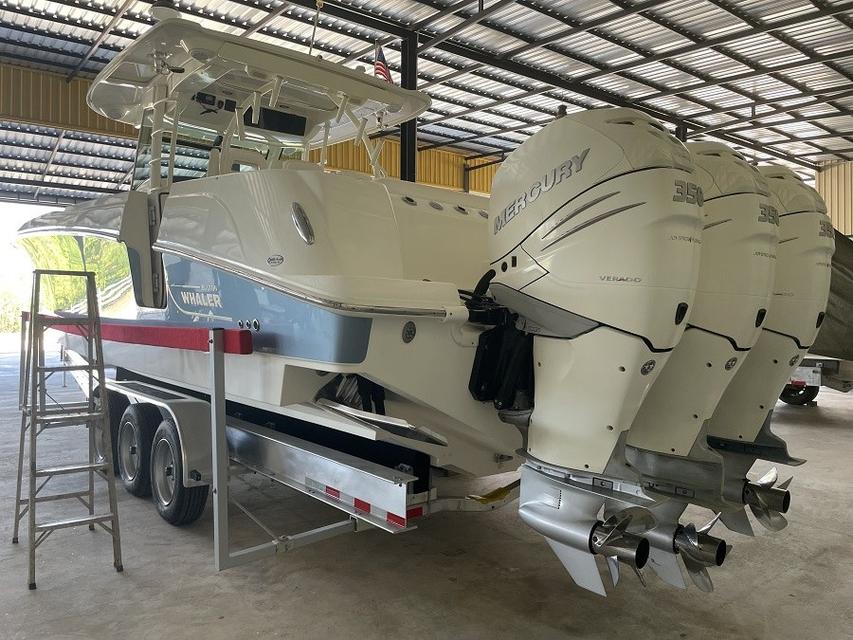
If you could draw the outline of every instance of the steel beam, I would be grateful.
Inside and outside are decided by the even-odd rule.
[[[411,31],[408,27],[390,19],[385,18],[333,0],[324,0],[322,12],[337,19],[352,23],[378,32],[396,36],[401,39],[410,35]],[[316,10],[316,0],[290,0],[291,4],[300,6],[312,11]],[[360,37],[350,32],[349,37]],[[239,2],[249,7],[251,3]],[[374,39],[368,36],[368,40]]]
[[[836,88],[829,87],[803,92],[797,91],[789,95],[758,100],[737,105],[716,108],[690,114],[693,119],[720,114],[730,114],[743,110],[767,105],[778,106],[777,110],[761,114],[757,117],[762,117],[773,114],[784,113],[794,109],[812,107],[816,105],[848,96],[850,90],[845,90],[846,86],[842,85]],[[792,104],[786,107],[780,105],[795,101],[803,104]]]
[[[465,161],[469,162],[472,160],[489,157],[498,157],[498,156],[502,157],[506,154],[495,152],[484,152],[486,153],[481,153],[473,155],[465,156]]]
[[[738,125],[755,123],[759,127],[801,122],[808,122],[807,117],[816,120],[849,114],[842,112],[815,114],[811,116],[803,116],[795,113],[802,109],[815,107],[817,103],[808,104],[774,110],[769,112],[752,115],[732,120],[719,124],[706,126],[692,131],[690,135],[708,134],[720,130],[727,130]],[[772,122],[762,125],[762,121],[768,118],[777,118],[787,115],[792,119]],[[831,99],[839,99],[853,96],[853,88],[851,90],[834,95]],[[791,142],[799,142],[804,140],[795,137]]]
[[[59,148],[65,136],[65,131],[61,130],[46,162],[42,173],[41,180],[44,181],[49,172],[57,154]],[[41,187],[37,187],[35,194],[36,199],[38,197]]]
[[[679,95],[715,86],[726,85],[738,81],[800,68],[815,64],[822,64],[847,58],[853,58],[853,48],[830,54],[806,58],[774,67],[766,67],[756,68],[755,66],[748,72],[732,75],[727,75],[725,78],[705,81],[699,83],[686,85],[676,88],[658,92],[638,98],[645,102],[671,96]],[[691,96],[684,96],[688,99],[692,100]],[[789,80],[780,80],[785,83]]]
[[[81,60],[69,73],[66,77],[66,82],[70,82],[81,68],[98,49],[103,42],[111,32],[114,27],[135,2],[135,0],[125,0],[117,9],[115,13],[103,28],[100,34],[92,44]]]
[[[757,144],[739,137],[722,132],[716,132],[714,136],[732,144],[747,148],[757,152],[765,154],[778,159],[784,160],[811,170],[815,172],[819,166],[815,163],[803,160],[775,150],[763,144]]]
[[[466,165],[463,170],[468,173],[491,166],[502,163],[505,159],[504,157],[500,157],[500,158],[487,162],[471,166]]]
[[[853,130],[846,132],[842,132],[834,134],[829,134],[814,136],[800,138],[796,138],[796,142],[824,141],[836,139],[839,139],[847,141],[853,141]],[[788,141],[780,141],[778,142],[771,142],[766,144],[772,145],[783,144],[788,144]]]
[[[580,76],[578,79],[587,80],[598,78],[634,69],[656,62],[661,62],[687,54],[728,44],[764,33],[770,33],[794,26],[800,26],[804,23],[851,10],[849,5],[834,5],[805,14],[801,14],[785,19],[763,24],[759,27],[750,27],[721,36],[707,39],[650,56],[611,67],[607,69]]]
[[[95,187],[82,185],[48,182],[36,179],[16,178],[3,178],[0,182],[10,184],[14,184],[39,188],[46,188],[73,191],[79,191],[91,193],[106,194],[113,194],[119,192],[119,189],[110,189],[102,187]]]
[[[517,132],[537,126],[545,126],[548,122],[544,122],[539,125],[534,125],[526,124],[497,130],[490,133],[480,133],[462,138],[452,139],[447,141],[429,144],[420,148],[419,151],[424,151],[438,148],[455,144],[461,144],[473,142],[484,138],[488,138],[502,134]],[[433,134],[437,136],[442,134]]]
[[[400,129],[400,179],[413,182],[417,180],[417,120],[413,118],[401,124]],[[406,89],[417,89],[418,43],[417,34],[411,33],[402,39],[401,46],[401,86]]]
[[[748,130],[761,129],[766,129],[778,134],[789,138],[783,142],[788,143],[806,142],[809,138],[791,138],[789,133],[783,131],[777,132],[775,128],[782,125],[805,123],[810,123],[816,126],[820,126],[819,121],[832,118],[845,117],[850,117],[850,113],[848,109],[847,111],[838,111],[830,113],[824,113],[801,116],[787,120],[782,120],[772,123],[758,124],[754,126],[750,123],[738,125],[734,128],[724,132],[733,134]],[[836,137],[841,137],[845,135],[851,135],[850,131],[845,132],[838,132]],[[716,132],[709,135],[717,135]],[[813,145],[819,148],[821,148],[817,145]]]
[[[496,100],[487,105],[479,106],[474,106],[461,112],[451,113],[433,120],[429,120],[426,124],[437,124],[455,118],[459,118],[479,112],[487,108],[491,109],[509,103],[514,103],[519,100],[543,94],[554,89],[554,87],[547,85],[542,87]],[[503,117],[511,118],[511,116],[505,116]]]
[[[10,191],[0,189],[0,202],[52,205],[53,206],[63,206],[72,205],[85,200],[89,198],[75,198],[67,196],[53,196],[41,194],[37,197],[31,193]]]
[[[241,35],[241,37],[248,37],[266,27],[276,18],[280,16],[291,6],[289,2],[282,2],[282,4],[276,9],[270,11],[256,23],[246,29]]]
[[[409,27],[411,31],[418,32],[444,17],[453,14],[476,1],[477,0],[457,0],[457,2],[437,11],[426,18],[414,24]],[[341,63],[346,64],[367,55],[373,53],[375,47],[371,46],[357,51],[348,55]],[[384,46],[399,39],[399,38],[392,36],[378,41],[379,46]]]
[[[427,126],[422,122],[418,122],[419,134],[419,139],[424,139],[424,137],[435,138],[447,138],[438,146],[447,146],[461,143],[462,138],[448,135],[444,133],[426,131],[423,127]],[[399,135],[400,131],[399,127],[394,127],[369,135],[370,139],[375,139]],[[478,142],[478,146],[496,149],[493,153],[509,153],[514,149],[491,143],[484,143]],[[446,128],[450,128],[471,135],[481,135],[475,134],[470,130],[448,125],[441,125]],[[507,139],[508,144],[518,144],[518,141]],[[424,147],[420,147],[418,151],[429,150]],[[497,133],[493,133],[494,137],[501,139]],[[535,126],[533,125],[524,125],[527,126]]]
[[[493,4],[488,7],[482,9],[475,14],[467,18],[457,25],[433,37],[418,48],[418,53],[422,53],[435,46],[453,37],[468,28],[477,24],[489,16],[516,2],[518,0],[496,0]]]
[[[499,59],[511,59],[529,51],[540,48],[576,34],[586,32],[612,22],[638,13],[646,9],[663,4],[672,0],[646,0],[645,2],[641,2],[628,9],[622,9],[588,21],[573,26],[532,42],[520,46],[499,55]],[[480,62],[464,69],[458,70],[420,86],[422,89],[441,84],[477,70],[488,66]]]

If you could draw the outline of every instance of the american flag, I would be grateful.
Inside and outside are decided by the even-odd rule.
[[[382,48],[381,46],[377,45],[376,50],[374,68],[374,74],[375,76],[383,79],[390,84],[395,84],[387,65]]]

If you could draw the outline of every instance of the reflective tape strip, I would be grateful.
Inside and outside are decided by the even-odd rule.
[[[424,516],[424,510],[422,506],[412,507],[408,508],[406,514],[406,518],[410,519]]]
[[[421,506],[407,509],[407,515],[403,516],[386,511],[364,500],[348,494],[338,488],[321,483],[306,477],[305,482],[306,487],[349,506],[353,507],[356,511],[383,519],[390,524],[403,528],[408,526],[408,518],[423,515],[423,510]]]

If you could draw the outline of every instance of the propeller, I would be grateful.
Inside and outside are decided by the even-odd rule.
[[[769,471],[762,476],[756,483],[761,486],[768,487],[772,487],[778,480],[778,471],[776,467],[772,467]]]
[[[716,524],[720,519],[723,513],[717,513],[714,518],[704,525],[699,529],[698,528],[698,533],[709,533],[710,531]]]
[[[713,584],[707,568],[722,565],[732,547],[720,539],[710,535],[709,532],[720,519],[722,514],[717,514],[713,519],[698,529],[692,523],[679,527],[676,531],[674,538],[674,545],[683,560],[689,576],[695,585],[704,592],[713,592]]]
[[[726,527],[733,531],[744,535],[751,536],[755,535],[751,524],[748,515],[743,507],[739,507],[733,510],[722,512],[720,519]]]
[[[593,530],[591,545],[594,552],[604,556],[614,586],[618,584],[620,576],[620,562],[629,565],[638,577],[641,583],[646,587],[646,580],[641,570],[648,560],[650,547],[648,540],[635,533],[627,531],[630,526],[633,531],[645,532],[657,526],[657,520],[649,510],[643,507],[632,506],[611,515]]]
[[[760,524],[771,531],[779,531],[787,527],[787,520],[782,514],[786,513],[790,505],[790,494],[788,490],[793,478],[788,479],[776,486],[778,479],[778,470],[774,467],[754,483],[747,481],[744,486],[743,493],[743,500]]]

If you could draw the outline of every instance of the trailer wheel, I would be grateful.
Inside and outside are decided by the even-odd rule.
[[[175,525],[186,525],[198,519],[204,510],[209,489],[209,486],[184,487],[182,480],[183,474],[180,444],[177,429],[173,421],[169,419],[163,419],[156,431],[150,455],[150,469],[153,498],[159,513],[168,523]]]
[[[780,400],[790,405],[802,406],[807,404],[815,399],[819,392],[820,387],[816,386],[807,386],[798,388],[788,385],[783,390],[780,396]]]
[[[150,457],[151,445],[156,427],[162,418],[158,409],[152,405],[132,404],[127,407],[120,418],[114,443],[119,476],[126,490],[131,494],[138,497],[145,497],[151,494],[151,484],[148,461]]]

